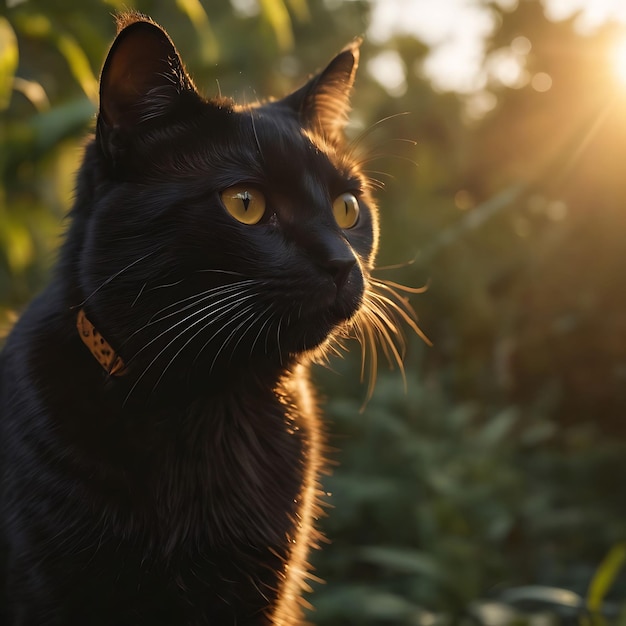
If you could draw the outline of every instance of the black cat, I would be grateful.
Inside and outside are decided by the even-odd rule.
[[[348,46],[320,73],[288,97],[260,105],[239,106],[226,99],[205,100],[198,94],[167,34],[147,18],[130,13],[119,18],[120,30],[102,70],[96,137],[87,146],[69,229],[51,285],[29,306],[8,339],[1,361],[1,535],[3,548],[5,626],[228,626],[301,624],[300,595],[307,574],[306,553],[316,541],[318,474],[322,463],[323,441],[317,411],[307,380],[307,364],[350,328],[367,341],[393,333],[393,289],[370,278],[377,238],[377,220],[368,182],[342,136],[358,59],[358,43]]]

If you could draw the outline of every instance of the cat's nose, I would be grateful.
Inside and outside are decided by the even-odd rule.
[[[351,271],[357,262],[357,257],[347,241],[342,236],[328,230],[318,231],[312,229],[307,232],[302,230],[301,238],[309,254],[317,267],[333,280],[337,293],[343,288],[347,281]]]
[[[355,256],[350,251],[344,256],[329,259],[326,263],[326,268],[332,277],[338,291],[341,290],[347,279],[351,270],[354,266],[356,262]]]

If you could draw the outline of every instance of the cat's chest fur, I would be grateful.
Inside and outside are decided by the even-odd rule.
[[[116,521],[114,531],[122,535],[135,532],[165,558],[194,546],[244,543],[277,546],[284,543],[301,495],[305,468],[315,454],[309,450],[311,429],[318,429],[315,416],[303,410],[301,396],[308,391],[307,373],[301,366],[279,381],[254,380],[240,381],[209,390],[192,399],[175,393],[145,407],[124,401],[130,385],[106,380],[106,394],[95,388],[94,378],[103,380],[103,373],[91,361],[84,367],[53,371],[55,358],[46,358],[44,353],[83,351],[74,336],[65,342],[35,336],[21,356],[32,366],[24,375],[48,380],[39,389],[34,387],[28,401],[31,432],[41,432],[41,439],[24,428],[22,443],[36,454],[44,452],[56,468],[61,494],[66,482],[75,486],[68,500],[91,501],[94,509]],[[20,375],[21,364],[16,362],[13,374]],[[15,457],[14,465],[18,469],[22,461]],[[114,391],[107,388],[116,384],[121,388]],[[5,367],[14,368],[10,360]]]
[[[150,472],[145,476],[146,492],[146,511],[156,513],[156,532],[162,536],[165,554],[177,544],[184,546],[201,540],[213,545],[235,544],[264,545],[282,551],[300,504],[306,449],[309,443],[307,432],[311,426],[296,411],[296,405],[287,406],[274,397],[259,401],[259,394],[239,394],[199,400],[186,410],[175,428],[171,428],[170,414],[162,423],[165,428],[145,439],[154,444],[143,450]]]
[[[274,389],[223,390],[181,406],[176,403],[142,412],[110,403],[84,386],[92,375],[102,376],[88,361],[86,371],[61,370],[25,400],[28,418],[22,424],[5,418],[2,434],[15,445],[4,453],[5,475],[10,486],[4,493],[5,528],[17,560],[8,572],[17,606],[15,616],[24,610],[25,624],[159,625],[270,624],[269,606],[277,616],[280,611],[276,575],[290,558],[293,542],[311,540],[307,509],[312,507],[311,477],[320,467],[319,449],[310,447],[318,431],[314,413],[303,413],[307,390],[304,372],[297,372]],[[14,376],[24,376],[23,362],[38,362],[28,373],[34,379],[45,376],[49,361],[39,359],[37,348],[21,362],[3,359],[3,382],[10,385]],[[23,459],[40,458],[38,474]],[[31,606],[20,606],[22,594]],[[41,342],[35,339],[29,345],[36,348]]]

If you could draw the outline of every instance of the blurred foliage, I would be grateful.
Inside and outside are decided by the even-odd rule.
[[[324,482],[333,509],[322,523],[331,544],[313,556],[318,574],[327,584],[316,585],[311,620],[320,626],[384,626],[453,624],[626,623],[625,527],[626,292],[621,279],[626,262],[623,165],[626,161],[626,90],[619,92],[607,56],[623,31],[612,23],[582,35],[572,20],[549,22],[539,1],[523,0],[512,11],[484,1],[496,24],[484,57],[485,84],[466,96],[436,91],[420,71],[429,47],[410,36],[397,36],[385,42],[365,41],[350,132],[363,146],[368,173],[386,184],[380,195],[382,229],[381,272],[393,281],[430,288],[414,302],[433,349],[412,339],[406,363],[407,390],[399,373],[381,371],[373,399],[360,411],[366,388],[359,385],[358,347],[329,371],[317,371],[328,414],[334,471]],[[287,93],[355,36],[367,32],[372,5],[364,0],[180,0],[176,2],[100,0],[14,0],[0,10],[0,327],[5,333],[18,312],[47,279],[72,196],[73,176],[96,111],[97,75],[116,30],[110,13],[133,6],[167,27],[197,83],[207,95],[222,93],[243,101]],[[401,88],[387,92],[369,70],[371,61],[391,52],[405,73]],[[520,71],[507,81],[498,70],[511,61]]]

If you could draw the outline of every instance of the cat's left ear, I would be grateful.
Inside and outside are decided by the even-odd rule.
[[[302,87],[282,100],[281,103],[288,106],[297,112],[304,127],[314,129],[321,133],[332,141],[340,141],[343,137],[343,132],[348,120],[348,114],[350,110],[350,97],[354,83],[359,59],[359,49],[362,39],[358,38],[342,50],[338,55],[334,57],[324,70],[314,76]]]
[[[100,100],[99,125],[125,133],[136,132],[146,122],[157,121],[170,113],[180,104],[182,99],[193,100],[200,99],[191,80],[185,70],[181,59],[172,41],[164,30],[147,17],[136,13],[127,13],[118,17],[119,32],[109,52],[102,71],[100,83]]]

